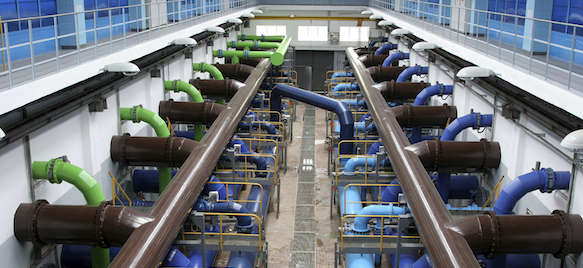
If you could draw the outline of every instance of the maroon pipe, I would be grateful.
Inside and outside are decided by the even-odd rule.
[[[213,96],[217,96],[221,98],[227,99],[231,99],[235,94],[238,90],[245,86],[245,84],[233,79],[227,78],[223,80],[215,80],[217,79],[209,80],[197,78],[195,79],[190,79],[189,82],[191,84],[200,91],[202,95]]]
[[[389,55],[365,55],[358,58],[366,67],[375,66],[381,65],[384,61]]]
[[[214,64],[215,68],[216,67],[220,70],[224,77],[228,77],[238,79],[246,79],[255,69],[255,67],[243,64]]]
[[[409,68],[404,66],[402,67],[390,67],[372,66],[365,69],[370,73],[370,75],[375,82],[381,82],[385,81],[396,80],[401,72],[407,68]]]
[[[243,58],[244,59],[239,59],[239,63],[251,66],[257,66],[257,65],[260,61],[260,59],[254,58],[245,59]],[[231,59],[233,58],[228,58]]]
[[[357,55],[352,48],[347,48],[346,52],[348,61],[352,67],[373,118],[375,122],[380,122],[377,126],[380,135],[391,161],[411,210],[415,217],[416,223],[424,244],[427,248],[433,262],[437,268],[479,268],[480,266],[466,240],[462,237],[446,228],[445,224],[452,221],[452,217],[442,200],[423,165],[416,155],[404,148],[411,145],[393,114],[388,111],[389,107],[377,88],[374,87],[374,80],[359,60]]]
[[[202,145],[198,142],[185,138],[181,138],[173,136],[167,137],[132,137],[127,133],[121,136],[112,136],[110,147],[110,152],[112,160],[126,165],[143,166],[174,167],[178,167],[183,164],[191,153]]]
[[[448,106],[446,103],[442,106],[414,106],[411,104],[406,104],[393,107],[389,109],[389,112],[393,113],[399,123],[403,127],[422,127],[445,128],[447,124],[457,118],[457,110],[456,106]]]
[[[421,91],[427,87],[431,86],[431,83],[419,82],[414,83],[412,82],[396,82],[393,78],[393,80],[381,82],[376,86],[386,101],[398,103],[413,102],[416,97]]]
[[[188,123],[186,124],[195,123],[209,125],[213,123],[220,114],[222,112],[227,109],[227,106],[213,102],[207,101],[201,103],[187,102],[176,102],[172,99],[165,101],[160,101],[159,106],[159,113],[160,117],[164,118],[168,117],[172,123]]]
[[[417,155],[426,169],[433,171],[448,169],[453,172],[472,172],[483,171],[489,168],[496,168],[500,165],[501,155],[500,147],[498,142],[488,142],[485,138],[478,142],[440,141],[437,137],[436,139],[423,141],[407,146],[405,149]]]
[[[483,215],[475,215],[445,224],[446,228],[462,236],[468,243],[476,255],[485,253],[487,257],[492,257],[497,254],[528,254],[551,253],[559,259],[570,253],[581,253],[583,249],[583,220],[580,215],[569,215],[562,211],[556,210],[550,215],[497,215],[493,212]]]
[[[211,173],[222,152],[258,90],[270,66],[269,59],[263,59],[255,71],[245,81],[246,87],[238,91],[228,104],[228,109],[219,115],[201,141],[201,146],[190,155],[151,209],[149,214],[155,218],[151,223],[142,226],[133,232],[111,264],[109,268],[127,268],[158,267],[161,263],[177,235],[187,215]]]
[[[106,248],[113,246],[122,246],[134,231],[141,226],[154,220],[152,216],[128,207],[114,206],[107,200],[98,206],[77,206],[51,205],[45,200],[38,200],[33,203],[21,203],[14,216],[14,232],[17,239],[22,242],[29,241],[38,244],[69,244],[98,246]]]

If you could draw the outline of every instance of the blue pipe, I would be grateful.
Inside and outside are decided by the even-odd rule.
[[[175,131],[176,137],[186,138],[189,139],[194,140],[194,131]]]
[[[359,84],[353,83],[340,83],[342,84],[337,84],[332,90],[332,92],[345,91],[355,91],[360,90],[360,88]]]
[[[432,262],[428,254],[425,254],[417,260],[413,265],[412,268],[430,268],[434,267]]]
[[[354,77],[354,73],[346,72],[338,72],[334,73],[331,77],[331,78],[344,77]]]
[[[474,113],[461,117],[459,117],[448,125],[445,129],[440,141],[450,141],[455,140],[455,138],[460,132],[466,128],[471,127],[474,129],[478,129],[480,127],[492,127],[492,114],[486,114]]]
[[[372,47],[378,42],[376,41],[371,41],[368,45],[368,47]]]
[[[237,158],[241,161],[245,161],[245,159],[251,163],[255,164],[258,170],[267,170],[267,164],[264,158],[259,156],[252,156],[248,157],[240,156]],[[237,144],[241,146],[241,153],[244,154],[248,154],[252,155],[253,154],[248,148],[244,142],[244,141],[240,139],[237,135],[233,135],[233,137],[230,141],[228,145],[228,147],[233,147]],[[268,176],[267,175],[267,173],[261,172],[257,172],[256,175],[262,177]]]
[[[398,48],[398,44],[387,43],[380,47],[375,51],[374,55],[380,55],[387,51],[392,49],[396,49]]]
[[[208,250],[206,251],[206,255],[207,265],[203,267],[202,256],[202,251],[200,250],[191,250],[187,258],[191,261],[190,262],[188,267],[197,268],[208,268],[212,267],[212,264],[217,255],[217,252]]]
[[[378,153],[379,149],[380,146],[384,146],[381,141],[376,141],[378,142],[373,143],[369,149],[367,150],[367,154],[372,155]]]
[[[260,187],[256,185],[253,185],[248,196],[247,201],[257,201],[264,200],[261,203],[257,202],[246,202],[245,206],[248,211],[252,213],[257,213],[261,212],[264,217],[267,213],[268,206],[269,202],[268,201],[270,197],[272,189],[272,185],[263,185],[263,194]]]
[[[132,201],[131,205],[134,206],[138,207],[143,206],[150,207],[154,205],[155,201],[146,201],[136,197],[131,200]],[[121,203],[125,206],[129,206],[130,204],[131,203],[127,200],[122,200]]]
[[[402,194],[402,189],[399,185],[399,187],[393,186],[387,186],[382,189],[381,190],[381,201],[384,202],[398,202],[398,197],[401,192]],[[394,185],[398,185],[399,183],[397,179],[394,179],[390,184]]]
[[[382,64],[382,67],[390,67],[392,63],[396,60],[400,60],[409,59],[410,54],[408,53],[404,53],[399,51],[390,55],[386,58],[385,59]]]
[[[413,267],[413,266],[417,260],[417,256],[412,254],[400,254],[399,259],[399,264],[398,268],[409,268]],[[396,262],[396,254],[389,254],[389,258],[391,263],[391,267],[397,267]],[[393,234],[391,235],[395,235],[397,234]]]
[[[509,183],[501,192],[492,210],[498,214],[511,214],[514,207],[517,201],[529,192],[539,189],[542,193],[549,192],[555,189],[568,189],[569,187],[571,173],[567,171],[554,171],[550,168],[543,168],[540,170],[536,170],[518,177]],[[553,188],[548,188],[551,183]]]
[[[346,105],[340,101],[311,92],[291,86],[282,84],[277,84],[272,90],[270,102],[270,110],[281,112],[281,97],[289,97],[330,111],[334,111],[336,113],[341,124],[340,140],[354,140],[354,123],[352,113],[347,105]],[[353,148],[352,143],[346,143],[341,146],[340,151],[341,154],[353,154]],[[275,113],[270,116],[272,116],[271,121],[279,122],[279,114]]]
[[[157,193],[159,193],[159,175],[158,170],[134,170],[133,173],[132,179],[134,192]],[[172,170],[172,178],[177,172],[177,170]]]
[[[451,181],[449,194],[449,198],[456,199],[468,199],[472,198],[472,190],[479,188],[479,180],[477,176],[473,175],[451,175]],[[382,202],[398,202],[398,196],[402,191],[401,187],[387,186],[383,188],[382,187],[380,196]],[[371,190],[373,198],[378,198],[378,187],[372,187]],[[398,180],[394,179],[391,183],[392,185],[398,184]],[[432,179],[436,179],[437,176],[431,175]]]
[[[209,184],[207,183],[201,192],[200,195],[204,196],[208,196],[209,192],[212,191],[218,191],[220,200],[225,200],[229,197],[228,196],[227,190],[224,184],[219,183],[215,183]],[[211,174],[209,182],[214,182],[221,182],[220,181],[216,176],[212,175]]]
[[[403,208],[397,206],[393,206],[391,203],[387,205],[370,205],[365,207],[358,212],[357,215],[394,215],[405,214],[407,210]],[[354,224],[352,228],[353,231],[361,233],[368,232],[370,231],[368,223],[371,217],[355,217]]]
[[[260,122],[262,123],[257,122],[253,122],[252,124],[254,128],[258,128],[261,127],[261,129],[267,131],[268,134],[275,135],[277,134],[277,131],[274,125],[270,123],[266,122]],[[248,126],[247,122],[241,122],[238,124],[238,128],[242,130],[249,130],[249,124]]]
[[[357,214],[362,208],[362,203],[346,203],[345,205],[345,200],[348,202],[360,202],[360,197],[359,188],[355,186],[351,186],[347,187],[339,187],[338,189],[339,195],[340,213],[342,216],[350,214]],[[346,195],[343,193],[346,192]]]
[[[216,204],[208,203],[204,198],[199,198],[197,202],[194,207],[198,211],[210,211],[215,212],[234,213],[238,213],[247,214],[249,213],[247,209],[241,205],[232,201],[226,202],[214,203]],[[237,226],[238,232],[250,232],[254,224],[250,216],[236,216],[237,220]]]
[[[397,82],[406,82],[411,76],[415,74],[417,75],[428,74],[428,67],[424,67],[417,65],[408,68],[401,72],[398,77],[396,81]]]
[[[161,268],[180,267],[186,267],[189,265],[190,261],[183,253],[178,250],[174,248],[173,248],[167,253],[166,257],[161,266]]]
[[[453,92],[453,85],[438,84],[428,87],[423,90],[417,95],[413,105],[416,106],[420,106],[424,105],[429,98],[434,95],[439,95],[437,96],[446,95],[451,95]],[[422,140],[421,133],[421,128],[413,128],[412,131],[410,141],[411,139],[411,143],[416,143]]]
[[[344,175],[356,175],[355,170],[358,167],[367,165],[368,166],[375,166],[377,161],[378,160],[374,157],[367,157],[369,158],[361,157],[354,157],[349,159],[346,163],[344,167]]]
[[[373,254],[363,254],[354,253],[350,254],[346,254],[346,262],[347,266],[345,267],[356,268],[375,268],[374,263]]]

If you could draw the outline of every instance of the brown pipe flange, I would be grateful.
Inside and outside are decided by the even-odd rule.
[[[370,74],[374,81],[379,82],[392,80],[396,80],[401,72],[405,70],[405,69],[409,67],[390,67],[372,66],[372,67],[365,68]]]
[[[572,224],[568,214],[561,210],[555,210],[551,213],[554,215],[557,215],[559,219],[560,219],[562,224],[563,236],[561,250],[560,250],[552,255],[556,258],[562,258],[568,255],[570,251],[570,247],[572,239]]]
[[[196,148],[200,146],[200,143],[193,140],[173,136],[167,137],[133,137],[126,133],[121,136],[113,136],[111,140],[110,151],[111,158],[114,162],[118,162],[127,165],[138,165],[164,167],[179,167]]]
[[[415,99],[417,95],[427,87],[431,86],[431,83],[419,82],[396,82],[394,78],[389,81],[384,81],[377,84],[375,86],[381,93],[385,99],[385,100],[393,102],[400,103],[408,102]]]
[[[485,214],[489,216],[491,226],[490,230],[492,234],[492,239],[490,251],[486,254],[484,254],[485,258],[490,259],[491,259],[495,258],[500,242],[500,233],[501,233],[499,220],[495,212],[491,210]]]
[[[213,102],[205,101],[200,103],[190,102],[175,102],[172,98],[167,101],[160,101],[159,106],[159,113],[160,117],[164,118],[168,117],[172,123],[189,123],[209,125],[213,123],[222,111],[226,110],[227,106]]]

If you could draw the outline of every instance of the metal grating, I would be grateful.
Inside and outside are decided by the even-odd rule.
[[[304,116],[304,126],[302,134],[302,142],[300,156],[300,165],[298,168],[298,186],[296,200],[296,205],[294,227],[294,234],[292,242],[292,255],[290,265],[293,268],[304,268],[316,267],[316,235],[315,202],[316,195],[315,186],[315,132],[315,107],[306,104]]]

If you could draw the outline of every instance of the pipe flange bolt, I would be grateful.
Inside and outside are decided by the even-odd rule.
[[[98,246],[104,248],[108,248],[112,246],[106,241],[104,231],[104,227],[105,215],[106,207],[113,204],[109,201],[103,201],[99,206],[96,212],[94,220],[95,232],[96,237],[96,241],[98,241]]]
[[[255,225],[252,222],[251,224],[247,226],[243,226],[237,225],[235,226],[238,233],[240,233],[251,234]]]
[[[501,232],[498,218],[495,212],[491,210],[486,213],[489,217],[491,222],[491,226],[492,238],[490,251],[488,254],[484,254],[485,258],[489,259],[493,259],[496,255],[499,244]]]
[[[572,227],[570,219],[568,214],[565,212],[561,210],[555,210],[551,213],[558,216],[561,221],[562,225],[563,236],[562,240],[561,249],[557,252],[552,254],[556,258],[562,258],[568,255],[572,238]]]
[[[31,241],[36,245],[40,245],[44,244],[40,239],[38,234],[37,221],[37,217],[39,212],[41,208],[42,207],[49,204],[50,203],[46,200],[42,199],[40,200],[34,201],[33,206],[29,212],[29,229]]]
[[[56,174],[55,169],[55,164],[57,164],[57,162],[61,162],[64,161],[59,158],[54,158],[49,161],[49,164],[47,176],[48,181],[53,184],[60,184],[61,182]]]
[[[135,123],[139,123],[140,121],[137,117],[137,110],[138,108],[142,108],[142,105],[137,105],[132,107],[132,122]]]
[[[541,192],[544,193],[552,193],[552,192],[555,188],[555,184],[556,180],[555,173],[551,168],[542,168],[542,170],[546,171],[547,175],[547,180],[545,181],[545,185],[544,189],[541,189]]]

